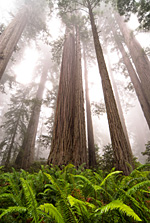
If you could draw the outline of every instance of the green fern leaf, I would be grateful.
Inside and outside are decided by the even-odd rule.
[[[88,184],[91,185],[92,184],[89,179],[88,180],[85,176],[79,175],[71,175],[75,178],[79,178],[83,180]]]
[[[115,200],[111,202],[105,206],[96,210],[95,212],[101,214],[109,212],[107,211],[113,211],[111,210],[117,209],[121,212],[132,218],[137,221],[142,221],[138,216],[130,207],[126,205],[120,200]]]
[[[62,216],[59,211],[58,211],[56,207],[55,208],[52,204],[46,203],[43,205],[41,205],[37,208],[39,209],[43,212],[42,213],[49,217],[51,217],[58,223],[65,223]]]
[[[128,188],[127,194],[131,195],[138,191],[139,189],[145,187],[146,186],[150,186],[150,180],[148,180],[137,184],[131,188],[129,190]]]
[[[62,199],[62,204],[63,202],[64,207],[66,210],[66,211],[70,217],[70,222],[78,222],[76,217],[74,213],[71,208],[66,196],[67,195],[63,193],[63,192],[57,183],[58,182],[55,182],[53,178],[50,174],[44,173],[51,182],[55,187],[58,191]]]
[[[16,198],[13,194],[8,193],[4,193],[0,195],[0,200],[2,198],[6,198],[11,200],[17,205],[18,205],[18,201],[17,203]]]
[[[101,183],[100,186],[102,187],[110,177],[114,176],[114,175],[122,173],[124,171],[114,171],[116,172],[111,172],[111,173],[107,175]]]
[[[69,202],[71,206],[76,206],[76,205],[80,206],[81,209],[81,207],[86,211],[87,211],[86,207],[88,207],[92,209],[95,209],[96,208],[95,205],[88,202],[85,202],[77,199],[70,195],[68,197]]]
[[[104,194],[107,194],[110,200],[112,200],[112,198],[111,194],[107,192],[108,191],[103,188],[97,185],[93,185],[94,188],[96,192],[100,191]]]
[[[34,219],[35,223],[38,223],[39,215],[38,217],[37,208],[37,202],[35,196],[35,195],[27,180],[26,180],[22,178],[20,178],[21,182],[22,182],[22,186],[24,191],[24,194],[26,198],[28,208],[29,212],[30,210]]]
[[[2,214],[0,216],[1,219],[4,215],[7,215],[15,212],[22,213],[27,211],[28,210],[24,207],[21,207],[16,206],[12,207],[7,208],[9,209],[4,210]]]

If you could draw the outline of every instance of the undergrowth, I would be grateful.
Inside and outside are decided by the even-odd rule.
[[[77,169],[71,164],[61,169],[58,167],[41,166],[41,169],[37,172],[30,173],[24,170],[16,171],[13,167],[11,172],[4,172],[1,166],[0,185],[0,223],[27,223],[31,222],[36,223],[95,223],[101,222],[106,223],[136,222],[140,221],[146,223],[150,222],[150,164],[140,166],[136,169],[128,176],[124,176],[121,171],[116,171],[113,169],[108,175],[101,170],[94,171],[90,169],[85,169],[81,167]]]

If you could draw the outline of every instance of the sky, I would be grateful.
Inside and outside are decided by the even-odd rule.
[[[129,111],[124,111],[124,114],[130,139],[130,142],[134,151],[134,154],[139,156],[141,162],[143,158],[140,154],[140,152],[145,150],[145,144],[150,138],[150,132],[143,116],[142,111],[138,102],[136,98],[134,101],[134,107],[130,108]],[[17,77],[18,82],[26,84],[30,83],[34,67],[38,59],[39,55],[35,44],[32,44],[32,47],[27,47],[24,51],[23,57],[20,63],[14,66],[14,71]],[[99,117],[93,116],[93,121],[95,141],[99,146],[101,148],[110,142],[109,130],[108,125],[107,119],[107,115],[104,114]],[[104,101],[103,96],[100,76],[98,70],[97,65],[94,64],[89,70],[89,77],[90,95],[91,101],[99,102]],[[14,8],[14,4],[13,4],[15,0],[0,0],[0,20],[5,22],[7,25],[11,20],[12,18],[9,12],[13,12]],[[50,32],[52,29],[52,37],[55,39],[61,31],[59,30],[64,30],[56,15],[52,19],[52,21],[48,25]],[[141,33],[142,34],[137,35],[137,38],[140,42],[143,47],[146,47],[150,41],[150,35]],[[137,28],[138,24],[136,17],[132,15],[132,19],[129,23],[130,28],[135,29]],[[114,59],[111,64],[115,63],[115,56]]]

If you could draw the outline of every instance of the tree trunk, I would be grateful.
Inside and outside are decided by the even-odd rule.
[[[115,96],[117,106],[120,119],[123,129],[126,139],[126,140],[128,144],[128,148],[129,148],[131,155],[132,153],[132,151],[129,139],[127,130],[124,117],[123,112],[121,105],[119,96],[117,87],[114,79],[113,74],[111,71],[111,67],[110,60],[108,55],[107,53],[108,61],[108,65],[110,73],[110,77],[112,84]]]
[[[113,35],[117,45],[120,51],[125,65],[127,69],[135,90],[137,96],[139,101],[144,114],[146,120],[149,127],[150,129],[150,107],[144,95],[142,90],[140,81],[139,80],[132,64],[128,56],[120,39],[119,36],[117,36],[116,32],[113,27],[112,29]]]
[[[91,113],[90,100],[89,95],[88,78],[87,64],[86,57],[85,48],[83,49],[84,65],[84,70],[85,84],[85,88],[86,102],[86,106],[87,122],[87,127],[88,143],[88,154],[89,165],[90,169],[92,167],[93,169],[96,165],[96,158],[95,149],[94,140],[93,129]]]
[[[131,170],[128,165],[127,163],[128,163],[132,166],[133,166],[132,159],[132,155],[128,146],[121,122],[120,119],[113,93],[106,66],[101,46],[100,44],[96,26],[95,24],[93,15],[91,7],[89,0],[87,0],[88,4],[90,18],[93,36],[96,54],[99,68],[99,71],[101,76],[105,102],[106,106],[107,113],[109,126],[110,130],[111,139],[114,152],[115,160],[116,164],[116,168],[123,171],[125,175],[129,174]]]
[[[81,55],[80,51],[79,36],[77,31],[76,34],[76,42],[75,39],[74,30],[66,30],[66,37],[64,45],[62,61],[60,79],[55,116],[54,127],[50,154],[48,158],[48,164],[60,165],[66,165],[70,163],[75,164],[73,165],[78,166],[83,163],[87,163],[86,139],[85,130],[84,107],[82,84],[81,61]]]
[[[35,142],[37,131],[39,120],[40,113],[42,102],[43,94],[47,77],[48,69],[49,69],[48,65],[48,61],[45,61],[45,62],[42,75],[41,78],[39,87],[37,92],[35,101],[33,107],[30,119],[25,137],[23,141],[22,147],[17,157],[15,162],[18,167],[25,169],[29,168],[30,166],[34,161],[34,152]]]
[[[125,41],[126,44],[130,52],[130,54],[131,56],[137,71],[139,78],[140,79],[142,88],[147,101],[149,104],[150,106],[150,62],[145,53],[143,49],[139,43],[134,36],[132,31],[129,29],[124,21],[123,17],[117,14],[115,14],[115,17],[122,33],[124,37]]]
[[[25,6],[24,5],[24,9],[22,9],[8,26],[4,32],[0,35],[0,79],[1,79],[6,67],[13,52],[18,42],[25,27],[28,21],[29,13],[29,9]]]

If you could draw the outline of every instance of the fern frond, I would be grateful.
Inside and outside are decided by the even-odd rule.
[[[2,198],[6,198],[12,200],[15,204],[19,204],[18,203],[15,196],[12,194],[8,193],[4,193],[0,195],[0,200]]]
[[[55,187],[59,192],[62,196],[62,192],[60,188],[53,178],[50,174],[44,173],[45,177],[46,175],[47,177],[50,181]]]
[[[57,183],[58,182],[55,182],[53,178],[50,174],[44,173],[51,182],[55,187],[58,191],[62,199],[62,204],[63,202],[64,207],[70,218],[69,221],[75,223],[73,222],[78,222],[76,217],[74,213],[71,208],[66,196],[67,195],[63,193],[63,192]]]
[[[61,214],[57,209],[57,208],[52,205],[53,204],[46,203],[43,205],[41,205],[37,208],[41,210],[43,214],[44,214],[48,217],[52,217],[57,223],[65,223]]]
[[[96,185],[93,185],[94,188],[96,192],[100,191],[104,194],[108,195],[110,201],[111,199],[112,201],[112,197],[110,193],[108,192],[106,191],[108,190],[106,190],[100,186]]]
[[[75,206],[76,208],[76,205],[80,206],[80,208],[81,208],[86,212],[87,212],[87,208],[85,207],[87,207],[93,210],[94,209],[96,209],[95,205],[88,202],[79,200],[74,197],[73,198],[70,194],[68,197],[69,202],[72,208],[72,206]]]
[[[103,181],[103,177],[99,174],[95,172],[94,173],[95,177],[98,183],[101,183]]]
[[[130,207],[125,204],[120,200],[115,200],[111,202],[105,206],[96,210],[95,212],[101,214],[109,212],[107,211],[113,211],[111,210],[117,209],[121,212],[132,218],[137,221],[142,221],[138,216]]]
[[[26,212],[27,210],[25,207],[21,207],[16,206],[12,207],[7,208],[9,209],[4,210],[2,214],[0,216],[1,219],[4,215],[7,215],[15,212],[22,213]]]
[[[101,183],[100,185],[101,187],[105,184],[108,179],[117,174],[119,174],[123,172],[124,171],[114,171],[116,172],[111,172],[111,173],[107,175]]]
[[[86,182],[87,184],[92,185],[91,181],[84,176],[80,175],[71,175],[75,178],[79,178]]]
[[[148,180],[137,184],[131,188],[129,190],[128,188],[127,194],[131,195],[137,192],[137,190],[138,190],[143,187],[148,186],[150,186],[150,180]]]
[[[150,170],[150,164],[148,163],[146,164],[140,165],[140,166],[136,168],[136,170],[140,170],[140,171],[144,169],[145,168],[149,168]]]
[[[39,215],[38,217],[37,208],[37,202],[35,196],[35,195],[27,180],[26,180],[22,178],[20,178],[20,179],[22,183],[22,188],[23,186],[24,193],[27,203],[28,210],[31,212],[33,217],[35,221],[35,223],[38,223]]]

